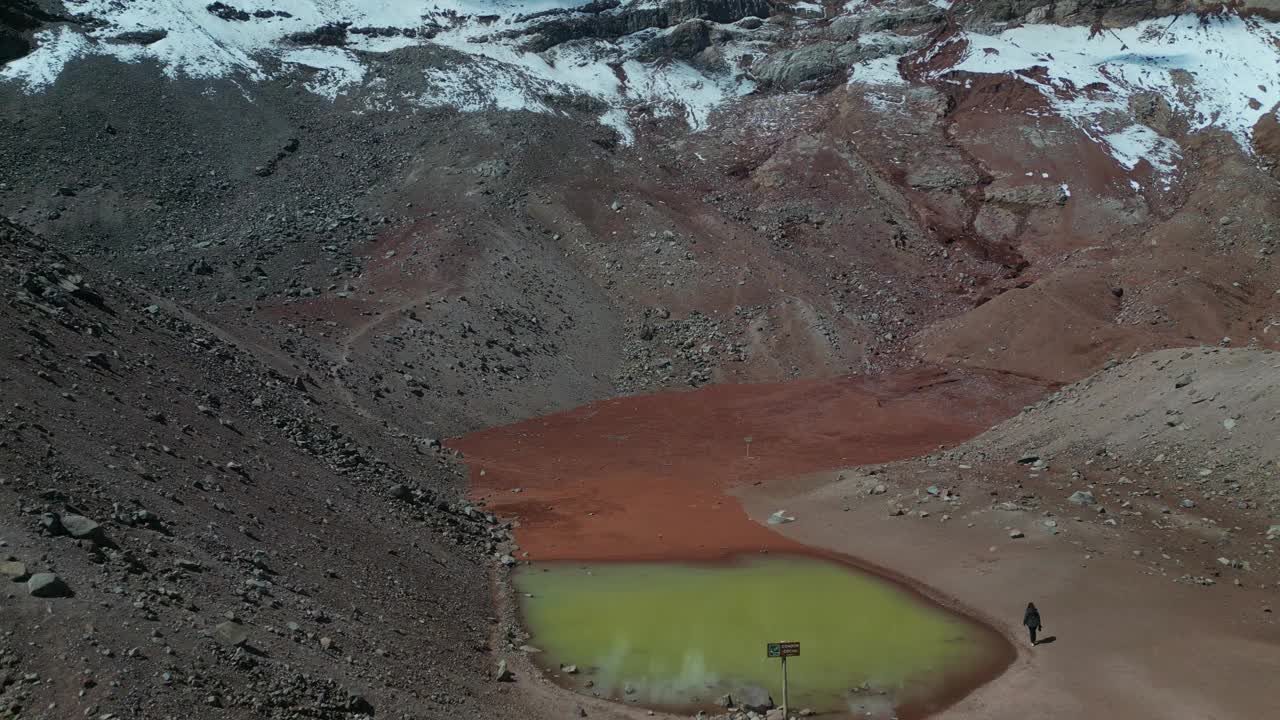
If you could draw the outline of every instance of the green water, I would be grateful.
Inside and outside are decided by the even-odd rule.
[[[541,653],[536,659],[554,674],[562,664],[576,664],[580,673],[560,680],[610,697],[656,706],[712,705],[722,694],[742,694],[745,688],[766,688],[779,705],[782,699],[780,660],[766,658],[767,641],[799,641],[802,656],[788,659],[791,706],[824,710],[865,709],[874,697],[919,701],[959,676],[971,676],[991,658],[992,639],[984,630],[889,583],[831,562],[802,557],[770,556],[745,559],[726,565],[627,563],[588,565],[577,563],[541,563],[523,570],[515,579],[523,597],[524,618]]]

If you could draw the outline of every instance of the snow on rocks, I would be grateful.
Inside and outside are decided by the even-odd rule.
[[[1149,127],[1133,122],[1130,101],[1140,94],[1154,94],[1165,99],[1188,120],[1192,131],[1216,127],[1230,134],[1250,153],[1252,127],[1265,113],[1274,113],[1280,101],[1280,23],[1235,16],[1203,18],[1191,14],[1139,22],[1129,27],[1105,29],[1095,34],[1089,28],[1034,24],[1020,25],[994,36],[963,32],[929,55],[935,59],[951,43],[965,43],[960,60],[934,73],[936,77],[954,71],[984,74],[1014,74],[1039,90],[1051,106],[1096,141],[1106,146],[1119,164],[1131,170],[1144,160],[1159,172],[1169,172],[1179,153],[1178,145]]]
[[[169,77],[193,80],[231,79],[245,89],[245,84],[301,74],[308,91],[334,101],[342,95],[363,93],[366,107],[387,107],[387,98],[378,96],[382,85],[367,72],[370,54],[383,54],[414,45],[455,51],[461,55],[423,70],[421,92],[399,97],[427,107],[450,106],[463,111],[500,110],[556,111],[547,97],[584,97],[601,103],[600,122],[617,129],[626,143],[633,137],[626,109],[643,105],[652,116],[679,118],[695,130],[703,128],[712,109],[756,87],[735,61],[753,45],[741,27],[719,48],[727,62],[716,70],[669,58],[641,62],[637,57],[646,41],[673,30],[648,29],[615,39],[581,38],[537,53],[528,50],[524,33],[537,27],[539,12],[571,12],[581,0],[369,0],[239,0],[235,3],[211,5],[205,0],[84,0],[76,10],[99,21],[84,31],[62,26],[36,33],[36,51],[0,69],[0,81],[20,82],[29,93],[47,90],[70,61],[89,55],[106,55],[124,62],[156,62]],[[625,7],[604,12],[625,12]]]

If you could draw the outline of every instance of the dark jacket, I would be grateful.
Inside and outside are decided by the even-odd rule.
[[[1025,613],[1023,622],[1024,626],[1031,628],[1041,628],[1041,619],[1038,610],[1032,605],[1027,608]]]

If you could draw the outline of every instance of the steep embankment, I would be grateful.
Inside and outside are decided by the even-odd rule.
[[[152,717],[228,713],[268,717],[346,717],[396,712],[502,717],[508,708],[489,691],[487,550],[504,532],[458,498],[460,481],[448,452],[385,433],[351,415],[327,389],[308,381],[271,352],[244,345],[180,309],[80,264],[8,221],[0,220],[0,274],[2,280],[0,410],[0,578],[5,585],[4,632],[0,638],[0,706],[6,713]]]

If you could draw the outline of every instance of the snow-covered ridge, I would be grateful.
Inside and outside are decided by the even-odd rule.
[[[1166,100],[1172,109],[1188,120],[1192,131],[1215,127],[1231,134],[1246,152],[1251,152],[1252,128],[1265,113],[1275,113],[1280,105],[1280,23],[1235,16],[1200,18],[1192,14],[1141,22],[1130,27],[1093,33],[1087,28],[1050,25],[1023,25],[992,36],[964,32],[951,41],[967,43],[963,57],[951,67],[934,72],[938,78],[953,70],[987,74],[1015,74],[1040,90],[1052,108],[1109,148],[1118,162],[1131,170],[1143,158],[1158,170],[1168,170],[1178,153],[1178,145],[1146,125],[1134,123],[1129,100],[1142,93],[1152,93]],[[1028,73],[1033,68],[1043,68],[1045,73]]]
[[[617,128],[626,140],[632,137],[625,108],[643,104],[651,114],[681,116],[695,129],[703,126],[711,109],[755,87],[739,71],[707,72],[682,61],[645,64],[633,58],[641,43],[665,31],[649,30],[616,40],[578,40],[542,53],[525,52],[513,35],[539,21],[528,16],[558,10],[569,11],[587,4],[587,0],[231,0],[215,13],[208,0],[85,0],[74,4],[75,11],[104,21],[87,32],[66,25],[40,32],[37,51],[0,68],[0,81],[20,82],[31,93],[49,88],[69,61],[88,55],[107,55],[126,62],[155,61],[173,78],[206,79],[229,78],[242,85],[292,73],[301,67],[313,69],[307,89],[332,99],[361,89],[375,97],[378,82],[368,76],[364,53],[383,53],[414,45],[440,45],[466,54],[472,62],[424,70],[421,93],[399,99],[425,106],[453,106],[464,110],[499,109],[549,111],[545,97],[585,95],[605,103],[601,121]],[[290,36],[337,24],[375,32],[350,32],[340,46],[291,43]],[[731,61],[736,50],[730,46],[725,53]],[[134,40],[120,42],[124,34],[133,34]]]

